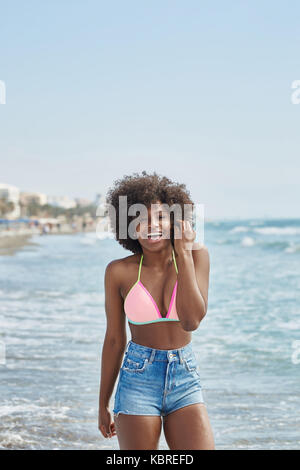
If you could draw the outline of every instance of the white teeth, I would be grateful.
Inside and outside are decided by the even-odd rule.
[[[163,233],[150,233],[149,235],[148,233],[148,238],[155,239],[160,238],[162,234]]]

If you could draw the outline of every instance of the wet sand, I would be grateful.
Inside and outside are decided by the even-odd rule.
[[[0,255],[10,256],[14,255],[17,251],[27,245],[36,245],[36,243],[30,241],[32,235],[28,234],[27,235],[21,234],[20,235],[14,234],[15,235],[5,236],[5,235],[0,237]]]
[[[79,230],[74,230],[71,228],[65,228],[59,231],[54,230],[46,234],[42,234],[37,231],[29,232],[21,231],[20,233],[14,232],[0,233],[0,255],[11,256],[15,254],[19,250],[26,246],[33,245],[35,246],[39,244],[30,240],[32,236],[36,235],[43,236],[56,235],[60,235],[67,234],[65,235],[75,234],[79,232],[84,233],[95,231],[95,227],[92,227],[83,231]]]

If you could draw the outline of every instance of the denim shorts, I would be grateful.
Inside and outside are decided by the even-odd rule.
[[[113,412],[116,416],[120,413],[132,415],[146,415],[165,416],[174,411],[185,406],[198,403],[204,403],[197,360],[193,351],[191,342],[182,348],[170,350],[155,349],[137,344],[130,340],[127,346],[120,371],[115,397]]]

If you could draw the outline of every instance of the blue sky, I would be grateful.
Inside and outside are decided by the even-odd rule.
[[[0,54],[0,79],[6,82],[6,104],[0,106],[0,181],[18,186],[23,190],[41,191],[51,195],[65,195],[93,198],[97,192],[105,192],[114,179],[142,170],[155,171],[187,185],[195,202],[204,204],[206,217],[299,217],[300,187],[299,183],[300,105],[291,104],[291,83],[300,78],[300,4],[296,1],[222,1],[214,2],[166,0],[140,1],[13,1],[1,3]]]

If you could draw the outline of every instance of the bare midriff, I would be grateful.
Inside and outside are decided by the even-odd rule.
[[[183,330],[179,322],[162,322],[145,325],[134,325],[128,322],[131,333],[133,342],[150,348],[168,350],[181,348],[190,342],[192,336],[191,332]]]

